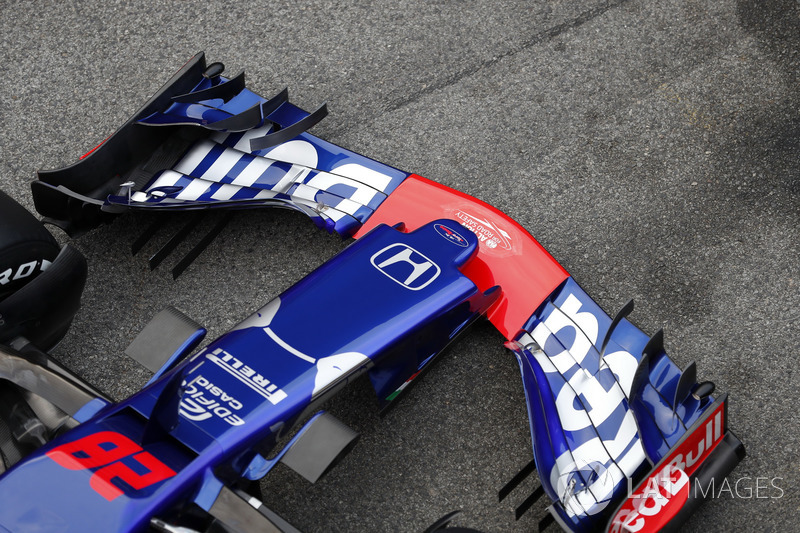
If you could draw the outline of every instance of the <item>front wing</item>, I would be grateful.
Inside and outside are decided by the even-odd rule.
[[[522,513],[542,493],[551,498],[550,517],[567,530],[643,531],[678,527],[702,497],[702,482],[727,475],[744,455],[744,447],[727,428],[726,395],[714,396],[712,383],[698,382],[694,362],[682,370],[665,354],[661,332],[648,337],[625,318],[632,304],[612,318],[604,312],[530,234],[504,213],[472,197],[413,174],[406,173],[323,141],[305,131],[325,116],[324,106],[309,114],[289,102],[286,90],[267,100],[244,88],[243,76],[222,78],[218,64],[207,65],[199,53],[119,130],[72,167],[40,173],[32,185],[37,211],[75,235],[128,210],[201,210],[273,206],[302,210],[320,227],[359,239],[381,224],[402,225],[410,232],[439,219],[448,219],[446,237],[457,243],[466,229],[478,246],[474,257],[462,270],[483,294],[498,286],[502,292],[486,311],[519,362],[528,408],[533,446],[533,462],[522,474],[538,469],[541,487],[519,507]],[[504,498],[524,476],[517,476],[500,494]]]

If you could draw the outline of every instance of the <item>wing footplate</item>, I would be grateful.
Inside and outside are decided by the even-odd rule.
[[[312,483],[317,481],[347,455],[357,442],[359,434],[328,413],[323,413],[312,421],[282,457],[281,462]]]
[[[125,350],[125,354],[134,359],[154,374],[150,381],[154,381],[192,351],[202,340],[206,333],[206,329],[173,307],[169,307],[156,315],[134,339]]]

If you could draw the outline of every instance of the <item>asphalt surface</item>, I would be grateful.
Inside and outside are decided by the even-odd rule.
[[[747,446],[748,456],[731,475],[731,490],[704,505],[687,526],[689,531],[795,530],[800,509],[800,447],[796,404],[800,283],[798,223],[800,203],[800,4],[793,0],[523,1],[494,2],[481,0],[374,3],[349,1],[273,2],[0,2],[0,187],[32,211],[29,184],[36,169],[66,166],[115,130],[193,54],[204,49],[210,61],[224,61],[230,74],[245,68],[250,88],[267,95],[289,85],[293,102],[310,109],[327,100],[332,114],[312,132],[337,144],[467,192],[505,211],[530,231],[611,314],[631,297],[638,303],[633,319],[646,333],[665,327],[667,350],[681,366],[696,359],[699,375],[730,394],[729,425]],[[482,322],[451,349],[389,415],[381,419],[367,382],[360,382],[334,399],[329,410],[363,434],[359,445],[328,476],[313,486],[281,466],[264,485],[266,503],[304,531],[419,531],[450,510],[464,510],[457,523],[491,531],[532,531],[546,510],[543,498],[517,523],[512,510],[523,496],[498,504],[495,492],[531,457],[527,417],[516,361],[491,326]],[[285,211],[242,213],[180,279],[173,281],[168,268],[193,244],[189,241],[153,273],[145,260],[161,243],[153,242],[136,258],[128,250],[148,216],[125,216],[74,241],[90,262],[89,282],[72,331],[54,352],[60,361],[119,400],[137,390],[149,376],[121,352],[154,313],[171,304],[210,327],[209,339],[220,334],[345,246],[341,240],[319,232],[301,215]],[[53,228],[60,242],[71,240]]]

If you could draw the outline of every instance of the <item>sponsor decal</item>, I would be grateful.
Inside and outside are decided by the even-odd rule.
[[[0,273],[0,285],[5,285],[13,281],[29,277],[36,272],[43,272],[50,266],[51,262],[46,260],[37,260],[25,263],[17,267],[11,267]]]
[[[396,243],[383,248],[371,257],[371,264],[380,272],[402,286],[410,290],[422,290],[437,278],[441,271],[440,267],[427,257],[411,247],[401,243]]]
[[[454,230],[443,224],[438,223],[434,225],[434,228],[437,232],[440,235],[450,242],[457,245],[461,247],[468,247],[468,241],[460,234]]]
[[[642,531],[658,531],[676,515],[688,498],[690,486],[689,479],[724,436],[724,425],[725,403],[723,402],[706,418],[704,423],[696,429],[662,462],[660,467],[628,497],[612,521],[610,528],[611,533],[634,533]]]
[[[222,419],[229,424],[233,426],[243,425],[245,421],[234,412],[242,409],[242,403],[229,395],[219,387],[215,385],[200,374],[187,385],[180,403],[180,414],[186,418],[195,421],[203,421],[215,416]]]
[[[556,490],[568,516],[583,517],[598,514],[608,506],[616,490],[645,460],[645,454],[639,438],[635,419],[627,404],[626,395],[637,366],[636,357],[623,350],[604,355],[602,367],[595,347],[599,336],[599,321],[577,294],[569,293],[561,307],[553,307],[531,333],[520,336],[520,342],[527,347],[545,373],[560,376],[555,382],[564,384],[553,388],[556,409],[564,431],[574,446],[557,457],[549,475],[551,486]],[[596,431],[602,427],[614,427],[617,431]]]
[[[319,155],[315,146],[307,141],[293,140],[274,147],[264,154],[242,154],[242,150],[250,153],[250,139],[269,130],[269,126],[250,131],[250,135],[240,136],[236,144],[225,146],[225,137],[196,143],[173,169],[162,173],[145,192],[135,192],[130,198],[137,202],[153,201],[160,202],[175,199],[185,201],[227,201],[233,199],[267,199],[278,193],[285,193],[297,197],[290,200],[311,200],[319,192],[327,192],[340,198],[332,208],[343,208],[355,211],[360,206],[369,206],[383,197],[394,181],[393,177],[375,169],[352,162],[342,164],[327,172],[319,170]],[[388,168],[376,162],[371,162],[378,168]]]
[[[512,250],[511,238],[509,234],[488,220],[482,219],[459,210],[455,215],[462,225],[478,236],[480,242],[484,244],[490,249],[499,248],[507,250]]]
[[[89,486],[108,501],[112,501],[121,495],[143,489],[174,476],[175,472],[129,438],[113,431],[104,431],[88,435],[77,440],[63,444],[47,452],[46,456],[64,468],[77,471],[97,468],[89,479]]]
[[[658,531],[680,510],[688,498],[690,485],[688,476],[685,471],[676,468],[671,464],[667,464],[647,480],[646,484],[631,497],[636,499],[631,507],[627,505],[617,513],[611,528],[612,532]]]
[[[275,405],[287,397],[285,392],[261,374],[226,351],[219,348],[206,355],[206,359],[215,364],[233,376],[247,386]]]

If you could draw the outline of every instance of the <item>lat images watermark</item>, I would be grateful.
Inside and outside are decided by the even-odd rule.
[[[628,479],[628,494],[631,499],[644,499],[653,498],[660,500],[674,496],[683,491],[688,495],[692,490],[694,497],[706,499],[728,498],[733,499],[781,499],[784,495],[783,483],[784,478],[780,476],[743,476],[736,478],[727,477],[720,480],[712,479],[705,482],[697,478],[691,480],[682,470],[673,468],[663,471],[649,480],[642,490],[634,491],[632,480]],[[666,490],[668,494],[662,494]]]
[[[780,499],[785,495],[782,487],[784,478],[779,476],[772,477],[762,476],[743,476],[735,479],[724,478],[720,481],[712,480],[704,486],[699,479],[695,479],[694,487],[696,496],[711,499],[719,498],[742,499]]]

